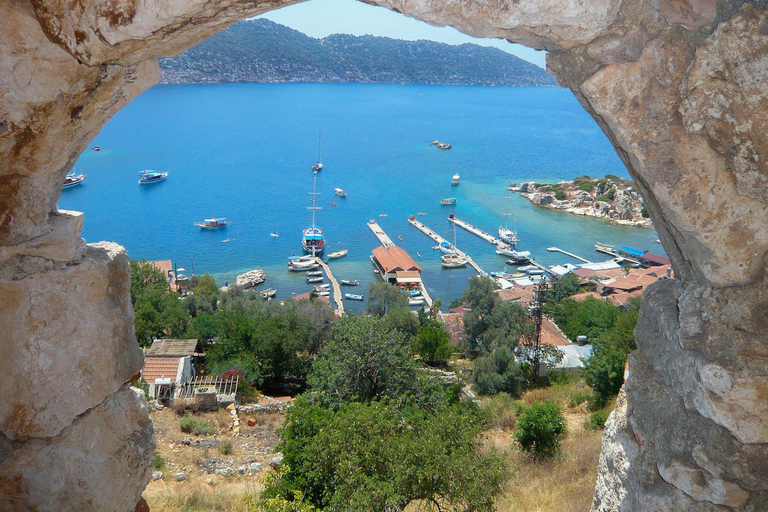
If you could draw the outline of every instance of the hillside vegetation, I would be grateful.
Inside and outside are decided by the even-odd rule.
[[[552,86],[557,83],[553,77],[540,68],[501,50],[470,44],[455,46],[423,40],[407,41],[382,37],[336,34],[320,39],[312,38],[300,32],[264,19],[240,22],[174,58],[160,60],[162,83],[290,82],[334,82],[522,86]]]

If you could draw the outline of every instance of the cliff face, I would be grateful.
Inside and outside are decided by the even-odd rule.
[[[614,413],[606,437],[593,510],[768,510],[768,363],[768,298],[765,263],[768,250],[768,140],[765,136],[768,114],[768,21],[763,0],[661,0],[568,2],[561,0],[502,0],[498,2],[373,0],[369,1],[436,25],[451,25],[472,35],[504,38],[549,51],[548,67],[575,95],[606,132],[636,183],[679,279],[652,286],[646,294],[636,333],[639,348],[630,359],[625,403]],[[143,400],[122,387],[141,364],[133,336],[124,254],[114,244],[87,247],[79,236],[81,217],[55,211],[64,175],[95,133],[122,106],[159,79],[156,56],[173,56],[238,20],[293,3],[240,0],[11,0],[0,3],[0,296],[6,367],[0,376],[6,406],[0,408],[0,510],[132,510],[149,476],[153,440]]]

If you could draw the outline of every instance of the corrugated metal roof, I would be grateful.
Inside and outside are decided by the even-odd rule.
[[[641,259],[654,263],[658,265],[669,265],[670,261],[669,259],[649,252],[645,252],[645,253],[641,255]]]
[[[156,339],[146,353],[147,356],[175,356],[179,357],[184,356],[190,356],[194,354],[196,349],[197,343],[197,339]]]
[[[631,254],[640,257],[643,255],[643,251],[639,251],[639,250],[624,246],[619,248],[619,250],[628,254]]]

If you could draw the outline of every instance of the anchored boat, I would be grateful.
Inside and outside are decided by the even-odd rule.
[[[344,296],[346,299],[351,300],[362,301],[364,300],[364,296],[359,294],[357,294],[345,293]]]
[[[62,188],[63,189],[75,186],[81,184],[87,176],[87,174],[83,174],[75,175],[73,171],[73,173],[67,174],[63,183]]]
[[[143,185],[155,183],[163,180],[167,178],[168,174],[161,172],[149,170],[144,170],[139,172],[139,184]]]
[[[209,219],[205,219],[201,222],[195,223],[195,225],[201,228],[208,229],[226,227],[228,224],[226,218],[217,218],[213,217]]]

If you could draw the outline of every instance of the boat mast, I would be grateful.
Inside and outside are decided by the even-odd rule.
[[[319,131],[318,150],[318,157],[317,162],[320,163],[321,161],[321,130]]]
[[[316,196],[322,194],[316,192],[316,181],[317,177],[315,173],[313,176],[313,191],[309,193],[312,197],[311,200],[314,205],[307,208],[312,210],[312,223],[310,229],[312,230],[317,229],[315,223],[315,210],[323,209],[316,206]],[[312,256],[316,256],[316,245],[313,238],[312,248]]]

